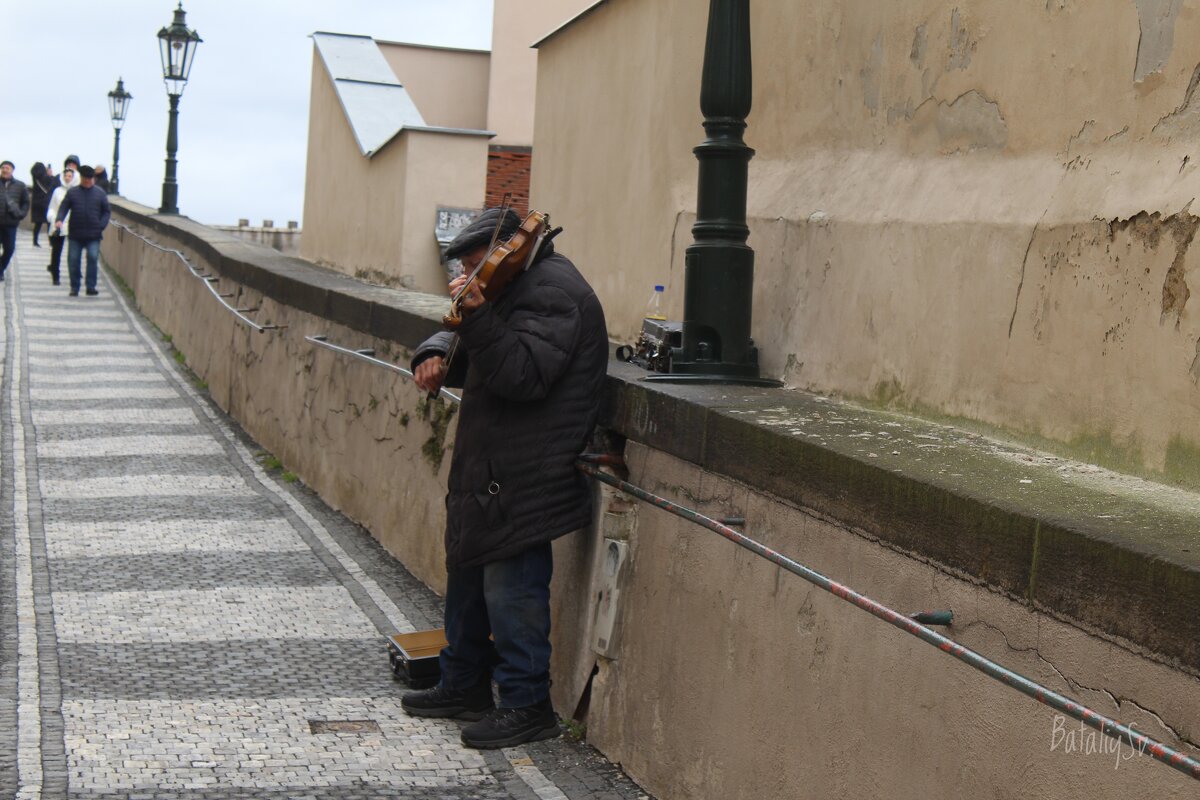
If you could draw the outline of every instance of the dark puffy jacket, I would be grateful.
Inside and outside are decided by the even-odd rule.
[[[16,227],[29,212],[30,204],[30,197],[26,185],[19,180],[14,178],[7,182],[0,181],[0,227]]]
[[[45,165],[41,162],[36,162],[31,169],[32,181],[30,185],[31,201],[34,222],[44,222],[49,201],[49,196],[55,187],[55,179],[48,177]]]
[[[587,479],[573,466],[577,456],[585,447],[596,422],[608,357],[607,333],[602,308],[591,287],[568,259],[556,254],[542,258],[508,286],[502,296],[466,317],[458,332],[461,340],[447,385],[457,385],[466,360],[464,388],[449,481],[445,542],[448,568],[469,567],[497,561],[590,524],[592,495]],[[453,336],[439,332],[420,346],[414,356],[413,366],[432,356],[445,353]]]
[[[107,194],[97,186],[88,187],[76,186],[68,190],[58,209],[56,220],[62,222],[70,212],[69,238],[78,241],[91,241],[101,239],[103,231],[110,221],[111,210]]]

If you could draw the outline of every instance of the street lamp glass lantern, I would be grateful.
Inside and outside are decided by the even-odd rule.
[[[116,88],[108,93],[108,99],[111,117],[114,129],[121,130],[124,124],[132,95],[125,91],[122,79],[118,79]]]
[[[197,32],[186,27],[186,15],[181,2],[174,13],[174,20],[170,26],[162,28],[157,35],[159,40],[164,79],[169,95],[181,95],[188,78],[197,45],[202,41]]]

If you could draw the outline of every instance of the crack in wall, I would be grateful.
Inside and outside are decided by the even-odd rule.
[[[1048,212],[1053,199],[1053,194],[1051,200],[1034,226],[1022,260],[1020,276],[1016,293],[1008,331],[1008,338],[1011,339],[1014,326],[1025,281],[1027,264],[1034,240]]]
[[[973,628],[981,627],[999,634],[1010,651],[1018,653],[1031,653],[1058,675],[1071,691],[1077,692],[1086,691],[1107,696],[1113,705],[1113,716],[1120,715],[1122,704],[1128,704],[1151,716],[1178,742],[1200,750],[1200,743],[1191,739],[1163,718],[1161,714],[1131,698],[1119,695],[1104,687],[1091,687],[1069,677],[1051,661],[1041,654],[1039,646],[1027,647],[1014,646],[1003,629],[985,620],[976,620],[959,629],[960,634],[964,634]],[[1037,640],[1041,639],[1041,622],[1039,617],[1038,621]]]
[[[1200,65],[1197,65],[1193,73],[1181,104],[1172,112],[1164,116],[1157,122],[1152,130],[1156,134],[1168,136],[1193,134],[1200,133],[1200,103],[1195,102],[1200,83]]]

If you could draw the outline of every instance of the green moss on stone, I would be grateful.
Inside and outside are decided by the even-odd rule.
[[[422,446],[422,453],[431,464],[435,471],[439,470],[445,451],[445,439],[450,423],[455,415],[457,408],[455,404],[425,398],[418,402],[417,411],[419,416],[430,423],[431,429],[431,435]]]
[[[884,408],[891,408],[903,405],[903,387],[895,377],[887,381],[882,381],[876,384],[870,398],[871,404]]]
[[[1168,479],[1177,484],[1195,488],[1200,486],[1200,446],[1184,440],[1180,436],[1175,436],[1169,441],[1166,452],[1164,471]]]

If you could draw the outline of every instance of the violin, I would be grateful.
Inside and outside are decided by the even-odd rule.
[[[460,301],[473,284],[485,300],[492,301],[499,297],[513,278],[530,267],[545,243],[554,237],[562,229],[550,230],[549,215],[536,211],[530,211],[515,232],[504,242],[496,243],[501,217],[493,234],[493,242],[486,255],[451,299],[451,307],[449,313],[443,317],[443,326],[448,330],[456,330],[462,323]]]
[[[443,317],[443,326],[450,331],[456,331],[463,321],[460,304],[462,299],[473,285],[477,287],[485,300],[492,301],[499,297],[510,282],[534,263],[544,246],[562,231],[562,227],[551,229],[548,214],[531,210],[515,232],[505,241],[497,242],[504,213],[498,219],[487,254],[452,298],[450,312]],[[456,333],[442,362],[442,376],[447,375],[460,342]],[[507,195],[501,211],[508,208]],[[430,397],[436,396],[437,392],[431,392]]]

